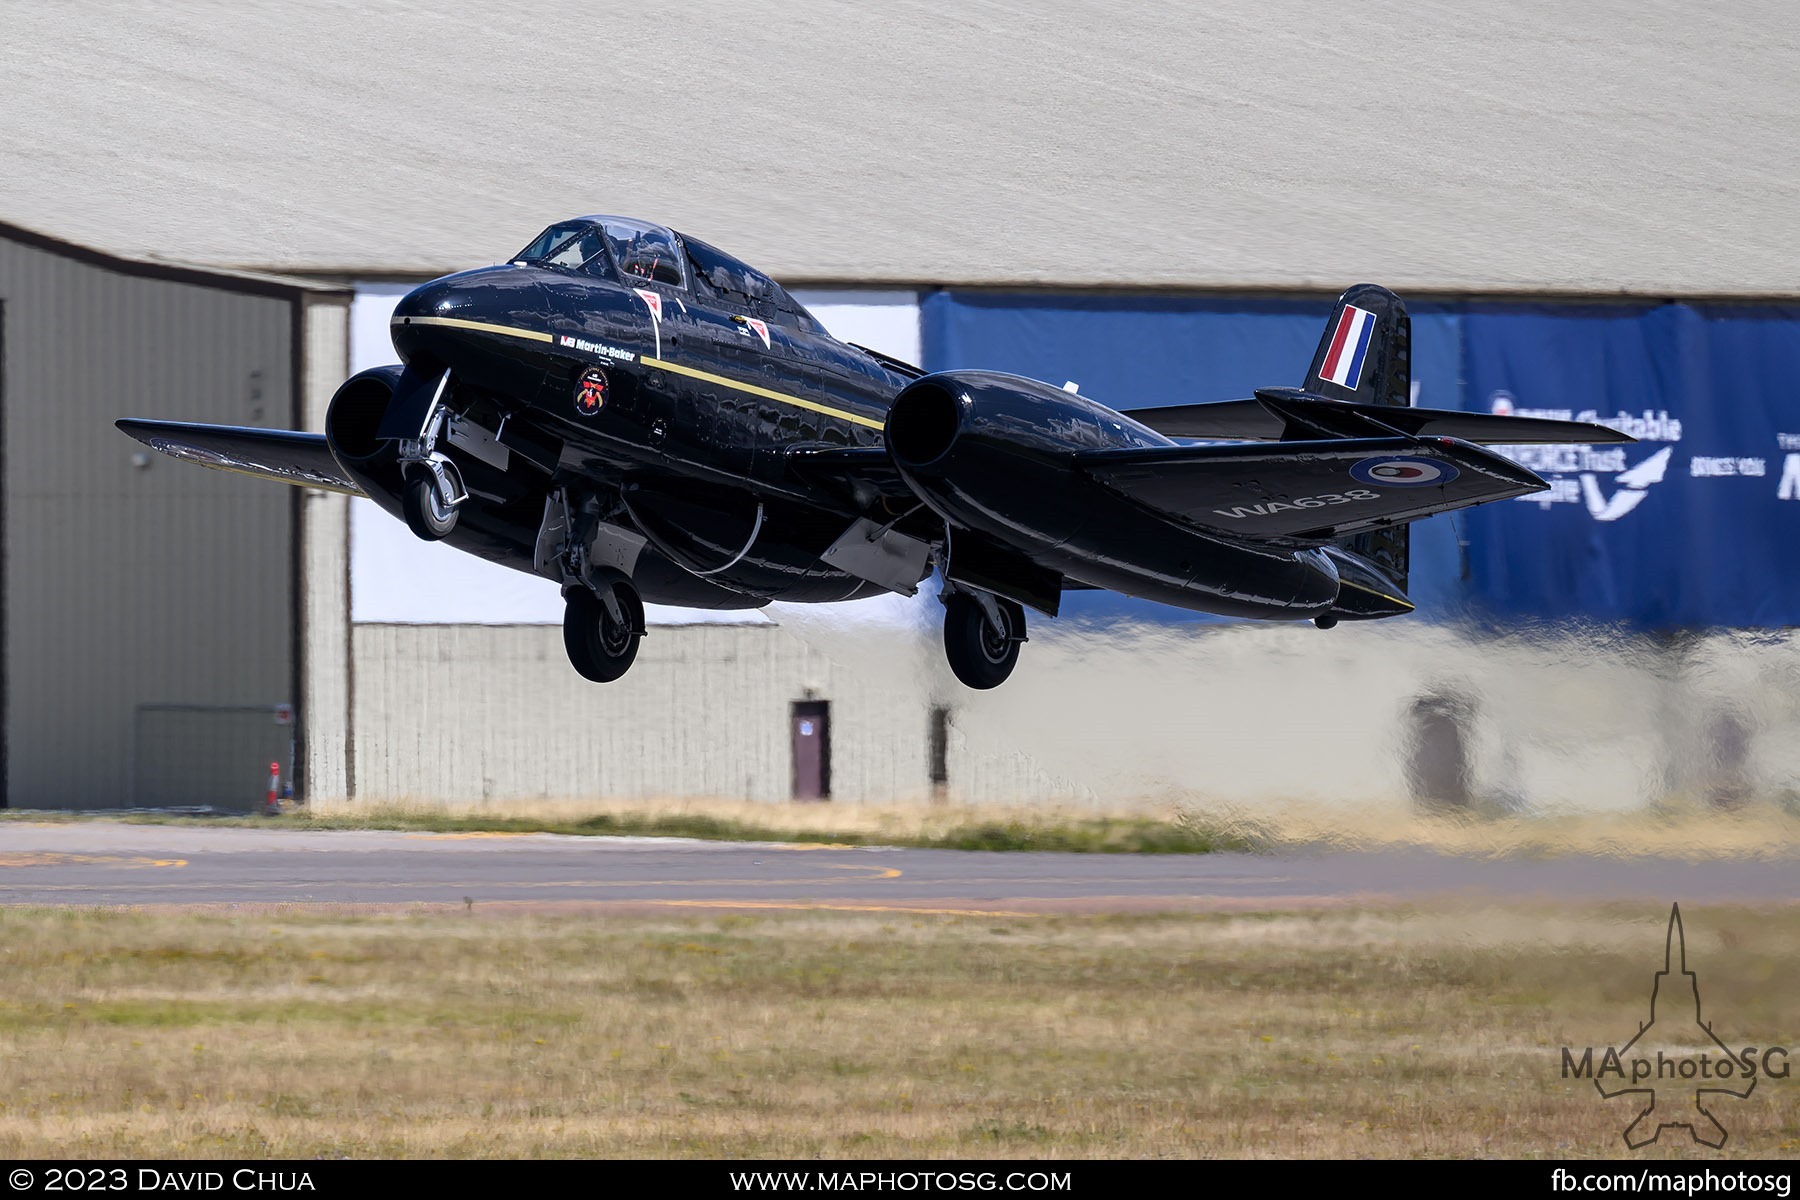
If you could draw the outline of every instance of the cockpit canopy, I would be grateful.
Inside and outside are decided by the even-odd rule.
[[[655,282],[678,288],[686,287],[678,240],[669,229],[625,219],[609,217],[588,217],[556,224],[545,230],[512,261],[605,274],[610,268],[625,282]]]
[[[823,334],[823,327],[773,280],[731,256],[695,239],[683,237],[666,228],[626,218],[595,215],[564,221],[549,227],[510,260],[515,263],[615,278],[631,286],[652,283],[683,290],[690,288],[701,298],[727,308],[740,308],[777,324]]]

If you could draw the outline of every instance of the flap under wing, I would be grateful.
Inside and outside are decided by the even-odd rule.
[[[1255,399],[1133,410],[1124,414],[1157,432],[1170,437],[1266,441],[1306,439],[1361,421],[1364,435],[1380,433],[1376,425],[1410,436],[1451,438],[1474,443],[1507,445],[1634,442],[1632,437],[1600,424],[1433,409],[1388,406],[1333,400],[1295,389],[1258,389]]]
[[[212,468],[293,484],[361,496],[364,491],[346,475],[333,456],[323,435],[281,430],[122,418],[115,426],[133,438],[165,454]]]
[[[1154,509],[1191,523],[1240,537],[1330,540],[1467,506],[1534,493],[1548,487],[1536,474],[1490,451],[1453,439],[1365,438],[1255,445],[1185,446],[1096,450],[1077,453],[1075,464],[1097,480]]]

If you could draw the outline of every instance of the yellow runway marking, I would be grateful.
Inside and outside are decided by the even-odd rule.
[[[871,912],[875,913],[1025,917],[1045,914],[997,908],[959,908],[831,902],[732,900],[670,900],[647,900],[640,903],[662,906],[690,908],[733,908],[770,910]]]
[[[827,868],[860,873],[847,875],[823,875],[805,878],[752,879],[563,880],[455,880],[427,879],[404,881],[327,880],[258,882],[201,882],[135,885],[142,890],[260,890],[269,888],[318,887],[343,887],[390,890],[435,887],[455,887],[478,892],[483,889],[579,889],[808,886],[835,883],[858,883],[898,878],[903,874],[898,868],[826,863]],[[93,884],[64,884],[48,885],[0,884],[0,893],[11,891],[84,891],[105,886]],[[187,866],[186,860],[159,860],[143,859],[129,865],[166,866]],[[61,856],[65,862],[80,862],[83,856]],[[50,862],[11,865],[58,865]]]
[[[21,853],[0,854],[0,868],[13,868],[70,865],[101,865],[134,868],[180,868],[188,865],[187,860],[176,858],[157,859],[146,856],[93,855],[55,852],[25,852]]]
[[[458,832],[412,832],[405,835],[410,838],[448,840],[462,840],[508,838],[518,838],[534,835],[525,832],[489,831],[460,831]]]

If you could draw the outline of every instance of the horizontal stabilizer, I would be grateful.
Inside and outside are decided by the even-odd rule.
[[[1185,446],[1093,450],[1075,454],[1076,466],[1106,485],[1157,511],[1196,525],[1248,539],[1288,538],[1326,541],[1423,518],[1441,512],[1542,491],[1548,486],[1531,471],[1481,447],[1443,437],[1424,440],[1390,437],[1247,445]]]
[[[1634,438],[1600,424],[1421,408],[1400,407],[1333,400],[1296,389],[1258,389],[1255,399],[1133,410],[1124,414],[1164,436],[1203,439],[1259,441],[1308,440],[1324,436],[1404,436],[1450,438],[1472,443],[1505,445],[1634,442]]]
[[[324,435],[251,427],[238,427],[122,418],[116,422],[118,428],[133,438],[165,454],[212,468],[303,486],[314,487],[358,496],[365,494],[344,472],[330,452]]]

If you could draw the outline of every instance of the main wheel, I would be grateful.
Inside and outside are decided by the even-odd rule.
[[[402,491],[402,506],[408,526],[421,539],[429,541],[441,540],[455,528],[458,520],[458,508],[440,495],[433,472],[422,469],[414,469],[407,474]]]
[[[1016,602],[996,597],[1002,627],[996,628],[977,601],[966,594],[958,593],[951,596],[946,605],[944,632],[946,656],[953,672],[962,683],[974,689],[992,689],[1007,679],[1017,662],[1020,644],[1025,639],[1025,620],[1022,608]]]
[[[563,626],[565,649],[571,665],[585,678],[594,682],[610,682],[619,678],[628,670],[635,658],[643,622],[643,607],[636,590],[627,584],[619,583],[613,589],[625,620],[623,624],[614,621],[601,600],[586,588],[571,590],[568,595]]]

